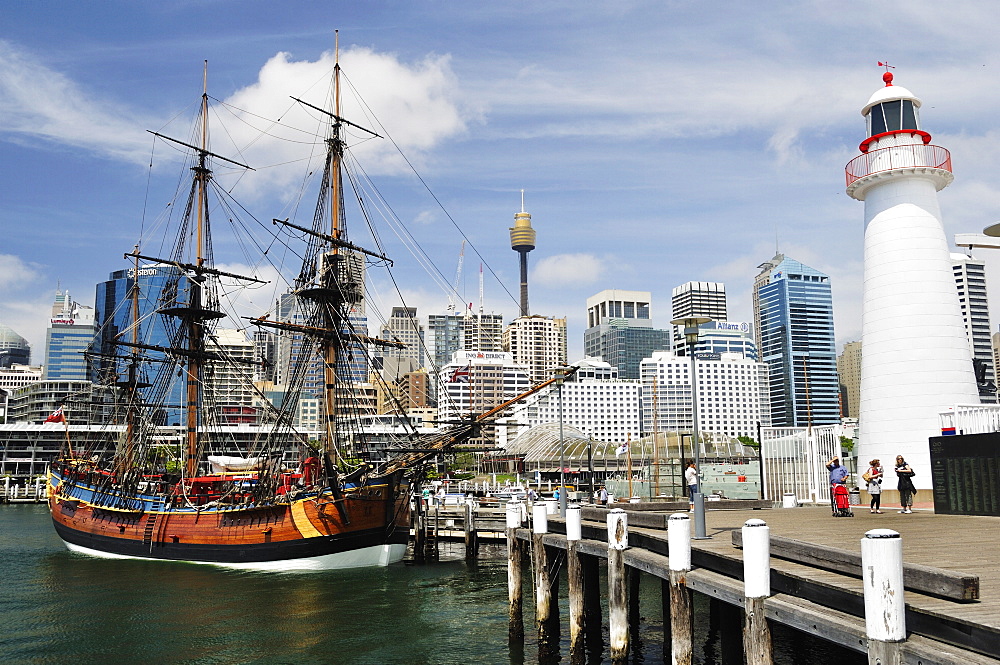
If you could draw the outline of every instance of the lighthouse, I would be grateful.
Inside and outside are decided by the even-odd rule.
[[[861,111],[867,122],[867,137],[860,145],[861,154],[846,165],[847,195],[865,203],[864,268],[860,402],[860,460],[879,459],[890,469],[897,455],[903,455],[917,472],[914,482],[918,489],[931,489],[928,437],[940,435],[939,413],[958,404],[976,404],[980,402],[971,354],[961,314],[947,239],[942,225],[937,193],[953,181],[950,152],[931,143],[931,135],[922,129],[919,118],[920,100],[905,88],[893,84],[893,74],[887,71],[882,78],[886,85],[874,93]]]

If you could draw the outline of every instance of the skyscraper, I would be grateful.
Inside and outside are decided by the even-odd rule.
[[[602,291],[587,299],[587,328],[584,333],[584,356],[601,359],[618,369],[618,376],[622,379],[639,379],[639,363],[655,351],[670,350],[670,331],[653,328],[651,317],[651,300],[649,292],[611,289]]]
[[[727,303],[725,287],[724,283],[692,281],[672,289],[672,318],[676,319],[696,316],[706,316],[715,320],[727,320]]]
[[[843,350],[837,361],[838,374],[842,390],[842,397],[843,416],[857,419],[860,411],[860,392],[862,345],[861,341],[852,341],[844,344]]]
[[[90,380],[99,383],[113,381],[124,374],[124,368],[119,358],[128,355],[128,351],[117,342],[131,343],[134,317],[131,288],[135,286],[137,290],[135,301],[138,312],[135,342],[152,347],[171,347],[171,336],[165,317],[157,313],[164,293],[174,283],[178,292],[185,291],[186,279],[175,266],[153,265],[137,269],[129,268],[112,272],[108,280],[97,284],[95,302],[95,324],[97,329],[92,348],[97,351],[90,365]],[[147,399],[154,393],[167,396],[159,399],[170,406],[162,413],[160,424],[180,424],[183,383],[164,369],[157,377],[144,377],[151,385],[140,390]],[[163,357],[163,352],[151,349],[144,352],[146,356],[154,359]],[[167,363],[154,363],[166,369]]]
[[[768,365],[771,421],[774,427],[798,427],[840,423],[839,382],[837,373],[831,288],[828,276],[780,253],[762,265],[754,283],[754,309],[760,358]]]
[[[985,263],[966,254],[952,253],[953,271],[958,291],[959,304],[974,363],[980,398],[983,403],[997,403],[996,377],[993,365],[990,317],[987,295]]]
[[[727,321],[727,303],[725,287],[724,283],[692,281],[673,288],[671,301],[672,312],[671,320],[699,317],[707,317],[715,321]],[[687,350],[684,341],[683,326],[674,326],[673,337],[674,347],[680,355],[686,355]]]
[[[512,354],[512,361],[526,369],[531,384],[536,384],[553,377],[552,369],[565,365],[567,361],[566,318],[550,318],[537,315],[516,318],[504,331],[503,340],[504,350]]]
[[[0,367],[10,368],[14,365],[28,365],[30,360],[30,346],[26,339],[17,333],[7,325],[0,324]]]
[[[68,291],[57,290],[55,300],[51,312],[49,327],[47,331],[43,380],[64,380],[81,381],[88,380],[87,363],[84,353],[92,343],[95,333],[95,312],[93,307],[82,305],[72,300]]]
[[[738,353],[726,352],[718,355],[695,353],[695,365],[697,374],[698,416],[699,430],[705,435],[717,435],[727,438],[735,438],[740,436],[757,437],[757,425],[769,426],[768,391],[768,366]],[[684,358],[672,352],[657,352],[642,362],[643,432],[689,431],[693,425],[691,366],[690,358]]]

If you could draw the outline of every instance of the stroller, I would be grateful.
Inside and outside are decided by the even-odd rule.
[[[854,515],[850,508],[849,493],[845,484],[839,483],[833,486],[831,493],[832,497],[831,503],[832,513],[834,517],[853,517]]]

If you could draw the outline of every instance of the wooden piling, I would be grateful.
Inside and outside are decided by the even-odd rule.
[[[626,570],[627,588],[628,586],[627,596],[629,637],[629,641],[631,648],[640,648],[640,609],[639,604],[641,580],[641,573],[638,569],[629,567]]]
[[[415,507],[411,514],[411,524],[414,532],[413,553],[414,561],[422,564],[425,560],[425,545],[426,529],[422,497],[418,493],[415,497]]]
[[[516,531],[521,525],[522,512],[519,504],[513,501],[507,504],[506,513],[506,529],[508,553],[508,585],[509,607],[508,636],[510,642],[522,642],[524,638],[523,611],[523,583],[522,572],[523,550],[522,543],[517,537]]]
[[[693,658],[693,594],[687,587],[686,579],[691,567],[691,534],[690,519],[687,513],[674,513],[668,519],[668,577],[670,643],[671,665],[691,665]]]
[[[627,662],[629,647],[627,588],[624,559],[624,551],[628,546],[627,513],[621,509],[612,509],[607,515],[608,540],[608,597],[610,656],[613,663],[618,664]]]
[[[583,579],[585,639],[588,652],[596,654],[602,653],[604,649],[602,626],[602,589],[600,583],[600,566],[598,557],[580,554],[579,557]]]
[[[774,660],[770,630],[765,616],[764,603],[770,592],[769,529],[763,520],[753,519],[747,521],[742,528],[744,580],[744,627],[743,634],[744,656],[746,665],[772,665]]]
[[[552,591],[555,586],[552,578],[553,568],[550,561],[549,550],[544,544],[544,536],[548,533],[547,516],[547,507],[542,503],[536,503],[533,507],[533,520],[532,551],[534,563],[535,603],[536,628],[538,637],[539,661],[550,660],[558,655],[558,606],[553,600]]]
[[[471,499],[465,503],[464,524],[465,557],[467,561],[473,561],[477,559],[479,542],[477,529],[476,529],[474,505]]]
[[[570,657],[570,665],[584,665],[586,660],[585,643],[584,583],[582,568],[577,547],[582,537],[582,525],[581,510],[579,504],[571,504],[566,508],[567,566],[569,605]]]

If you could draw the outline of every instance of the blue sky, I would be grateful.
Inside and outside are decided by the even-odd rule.
[[[952,152],[956,182],[939,195],[947,233],[976,232],[1000,218],[996,116],[1000,94],[995,12],[986,3],[917,1],[865,3],[793,2],[339,2],[40,2],[7,3],[0,26],[0,214],[5,242],[0,247],[0,319],[30,340],[36,364],[42,360],[48,309],[58,284],[84,304],[93,304],[94,284],[118,269],[142,230],[147,238],[176,185],[179,162],[147,129],[184,137],[201,91],[202,61],[209,60],[209,94],[225,103],[292,125],[310,118],[287,98],[290,93],[321,103],[336,29],[340,30],[341,59],[347,78],[435,195],[431,198],[388,141],[359,144],[359,159],[448,282],[453,278],[462,240],[451,220],[469,237],[460,292],[478,305],[478,263],[485,262],[485,309],[514,317],[518,258],[509,246],[509,230],[523,190],[539,241],[530,256],[532,313],[569,317],[570,360],[580,357],[586,297],[609,287],[652,291],[654,323],[667,325],[671,288],[693,279],[726,283],[732,320],[751,320],[751,285],[758,265],[780,251],[832,276],[837,340],[859,339],[864,206],[845,195],[843,169],[865,134],[860,109],[881,83],[880,59],[894,65],[896,80],[923,100],[922,126]],[[291,215],[309,146],[305,141],[250,141],[255,130],[230,118],[234,127],[213,132],[213,148],[259,169],[233,184],[235,196],[262,221]],[[430,277],[404,272],[406,300],[424,314],[443,311],[448,297]],[[217,244],[216,260],[228,266],[248,262],[233,245]],[[249,307],[266,307],[273,294],[264,288]],[[409,260],[399,245],[389,251],[401,266]],[[995,277],[1000,262],[983,253]]]

